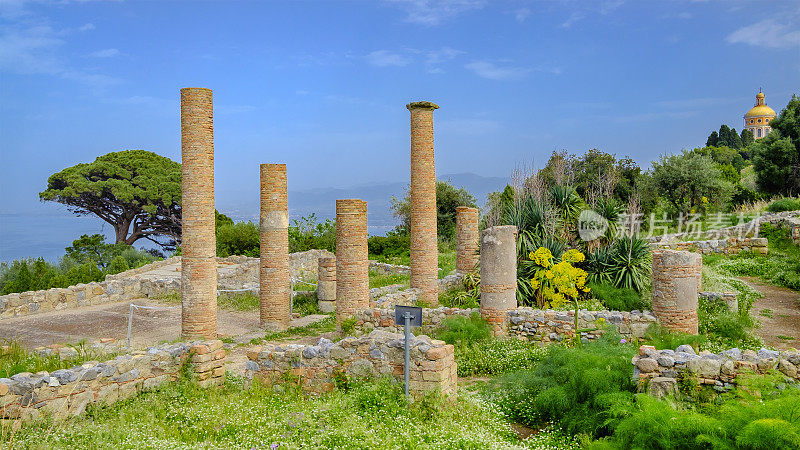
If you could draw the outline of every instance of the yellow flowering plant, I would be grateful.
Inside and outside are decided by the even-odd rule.
[[[556,262],[550,250],[545,247],[541,247],[527,256],[534,264],[534,273],[530,280],[530,286],[536,300],[537,306],[543,308],[560,308],[570,301],[576,302],[581,294],[590,291],[586,284],[587,271],[572,265],[585,260],[585,254],[575,249],[570,249],[561,255],[561,261]]]

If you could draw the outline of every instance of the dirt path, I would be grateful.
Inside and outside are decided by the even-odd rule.
[[[761,327],[756,329],[756,333],[761,337],[766,345],[781,349],[796,348],[800,347],[800,292],[768,284],[754,277],[739,277],[765,296],[755,301],[752,308],[752,313],[761,323]]]
[[[16,339],[29,349],[50,344],[76,342],[82,340],[93,342],[101,338],[111,338],[124,342],[127,334],[128,313],[130,300],[69,310],[55,311],[33,315],[0,320],[0,339]],[[181,306],[150,299],[137,299],[132,301],[137,305],[170,309],[158,310],[137,309],[134,313],[132,327],[132,348],[142,348],[165,341],[173,341],[180,338],[181,318]],[[237,311],[221,309],[218,313],[218,331],[221,337],[249,336],[246,341],[256,336],[263,336],[265,332],[259,328],[259,318],[258,311]],[[292,321],[292,326],[303,326],[315,321],[323,319],[328,316],[306,316]]]

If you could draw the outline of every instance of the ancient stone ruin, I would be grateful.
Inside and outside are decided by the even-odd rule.
[[[369,307],[369,269],[367,239],[367,203],[358,199],[344,199],[336,201],[336,318],[339,325],[357,311]]]
[[[411,141],[410,226],[410,260],[411,272],[410,287],[422,290],[420,301],[430,305],[438,304],[438,287],[436,283],[438,276],[438,250],[437,227],[436,187],[433,133],[433,112],[439,106],[431,102],[424,101],[411,103],[406,106],[411,114]]]
[[[336,311],[336,257],[320,257],[318,261],[317,290],[318,305],[325,314]]]
[[[488,321],[495,334],[505,334],[507,325],[506,320],[507,311],[515,309],[517,305],[516,293],[517,289],[517,253],[516,249],[517,227],[509,225],[492,227],[483,230],[481,237],[481,280],[480,287],[481,291],[480,308],[481,316]]]
[[[654,250],[652,257],[652,307],[662,326],[669,330],[694,334],[698,334],[698,320],[697,311],[702,271],[702,256],[696,253],[664,249]]]
[[[456,270],[465,273],[474,271],[479,261],[480,240],[479,219],[479,209],[470,207],[460,206],[456,208]]]
[[[260,220],[260,323],[263,328],[275,331],[282,331],[289,327],[291,319],[291,308],[292,294],[288,247],[288,230],[287,173],[285,164],[261,164],[260,169],[260,201],[261,205]]]
[[[182,316],[182,336],[187,339],[200,337],[215,338],[217,333],[217,280],[214,178],[213,111],[211,90],[202,88],[183,88],[181,92],[182,195],[182,282],[181,286]]]

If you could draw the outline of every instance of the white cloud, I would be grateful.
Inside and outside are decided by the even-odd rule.
[[[99,50],[91,53],[89,56],[99,58],[109,58],[119,56],[120,54],[119,50],[115,48],[108,48],[110,49]]]
[[[24,29],[8,28],[0,38],[0,70],[13,73],[28,74],[43,73],[54,74],[60,72],[62,64],[54,53],[55,49],[65,43],[62,38],[50,26],[34,26]]]
[[[369,64],[379,67],[387,67],[391,66],[400,67],[408,65],[411,61],[409,57],[386,50],[378,50],[372,52],[365,56],[365,58]]]
[[[499,80],[514,79],[522,77],[530,72],[531,69],[519,67],[507,66],[500,66],[488,61],[474,61],[463,66],[477,75],[481,77],[493,80]]]
[[[624,4],[626,0],[604,0],[606,1],[594,2],[573,3],[578,5],[578,9],[572,12],[566,20],[559,25],[563,28],[570,28],[573,24],[582,20],[589,15],[595,14],[606,15],[613,12]]]
[[[439,24],[446,20],[468,11],[483,8],[486,4],[485,0],[387,0],[387,2],[398,6],[407,13],[406,21],[428,26],[434,26]]]
[[[464,54],[465,52],[448,47],[443,47],[437,50],[431,50],[426,52],[426,63],[430,65],[434,65],[442,63],[453,59],[459,55]]]
[[[523,22],[529,17],[531,13],[530,9],[526,8],[522,8],[518,9],[514,12],[515,20],[519,22]]]
[[[83,32],[93,30],[95,29],[95,25],[92,23],[88,23],[78,28],[78,30]]]
[[[771,48],[788,48],[800,46],[800,29],[795,25],[791,25],[784,23],[779,23],[773,19],[766,19],[759,22],[740,28],[727,36],[726,40],[730,43],[742,43],[750,45]]]

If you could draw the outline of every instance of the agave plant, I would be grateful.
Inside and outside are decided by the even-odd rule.
[[[528,196],[519,202],[514,202],[508,205],[503,212],[502,219],[502,223],[516,226],[521,236],[523,232],[541,236],[545,234],[547,230],[547,225],[548,213],[547,206],[532,196]]]

